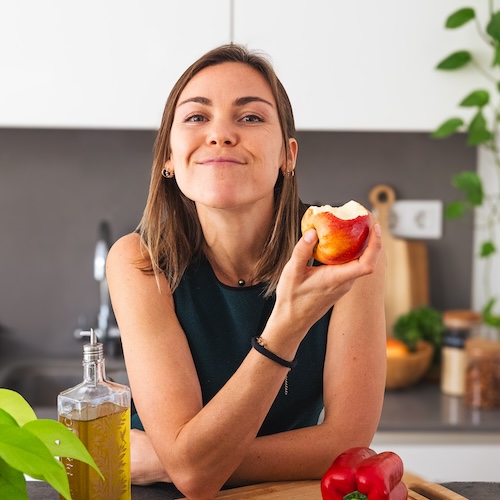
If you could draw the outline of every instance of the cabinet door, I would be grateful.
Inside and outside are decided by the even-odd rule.
[[[0,3],[0,127],[58,127],[155,129],[159,125],[165,101],[172,86],[188,65],[208,50],[230,40],[229,0],[84,0],[69,1],[5,0]]]
[[[435,69],[435,65],[451,52],[465,48],[488,50],[477,34],[474,22],[453,31],[444,28],[446,17],[461,7],[455,0],[415,0],[411,1],[391,0],[251,0],[235,0],[234,25],[235,40],[252,48],[263,50],[269,54],[294,106],[297,128],[304,130],[343,130],[430,131],[456,112],[458,102],[476,86],[486,85],[480,75],[471,68],[449,74]],[[487,7],[487,2],[482,2],[477,8]]]

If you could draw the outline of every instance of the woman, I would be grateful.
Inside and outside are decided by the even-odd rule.
[[[358,260],[339,266],[307,266],[318,238],[314,230],[298,235],[302,209],[297,193],[295,172],[297,149],[292,111],[285,91],[266,59],[232,44],[215,49],[193,64],[176,83],[168,99],[156,142],[149,197],[138,231],[117,241],[108,255],[107,272],[113,305],[121,333],[126,364],[135,403],[144,431],[132,430],[132,478],[137,485],[171,480],[184,495],[193,499],[213,498],[222,486],[268,481],[320,478],[336,456],[351,446],[369,446],[377,426],[382,406],[385,378],[385,325],[383,305],[384,262],[378,224],[374,224],[366,250]],[[323,405],[325,409],[323,423],[316,425]]]

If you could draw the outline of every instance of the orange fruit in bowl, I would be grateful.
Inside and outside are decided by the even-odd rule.
[[[405,343],[400,340],[395,338],[389,337],[386,341],[386,351],[387,357],[406,357],[409,353],[409,349]]]

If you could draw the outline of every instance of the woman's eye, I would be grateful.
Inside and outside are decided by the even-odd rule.
[[[257,122],[261,122],[263,121],[262,118],[256,115],[247,115],[243,117],[242,121],[246,122],[250,122],[252,123]]]
[[[194,114],[186,118],[186,122],[200,122],[205,121],[205,117],[202,115],[198,114]]]

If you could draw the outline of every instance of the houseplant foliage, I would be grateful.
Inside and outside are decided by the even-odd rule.
[[[426,341],[434,346],[435,352],[439,352],[442,345],[442,338],[445,329],[441,313],[435,309],[429,306],[421,306],[411,310],[407,313],[400,315],[397,319],[394,325],[394,337],[404,342],[412,353],[415,351],[419,341]]]
[[[498,71],[500,67],[500,11],[494,11],[493,0],[489,0],[488,17],[484,23],[480,21],[475,10],[469,7],[459,9],[447,18],[445,25],[447,29],[456,29],[470,23],[474,23],[481,38],[491,53],[489,66],[485,67],[471,51],[459,50],[446,57],[437,65],[437,69],[445,71],[454,71],[472,65],[485,79],[492,91],[482,88],[473,89],[459,104],[460,108],[468,108],[472,113],[472,119],[467,121],[457,116],[451,118],[442,123],[432,135],[437,138],[445,138],[457,132],[466,132],[468,145],[487,149],[492,156],[496,186],[487,185],[489,193],[485,191],[485,183],[475,171],[465,171],[453,176],[452,183],[463,195],[462,199],[446,204],[445,215],[448,219],[458,218],[470,211],[475,211],[477,222],[487,235],[480,245],[478,254],[480,258],[485,259],[484,278],[486,302],[482,307],[483,320],[487,325],[500,328],[500,315],[493,313],[498,298],[492,295],[491,287],[492,273],[492,258],[499,253],[495,232],[500,223],[500,145],[499,141],[500,107],[500,75]]]
[[[80,439],[61,423],[54,420],[44,419],[37,419],[36,415],[27,401],[17,392],[0,387],[0,498],[7,499],[28,500],[25,474],[35,479],[47,482],[65,498],[71,500],[68,478],[63,463],[56,457],[69,457],[85,462],[101,473]]]

